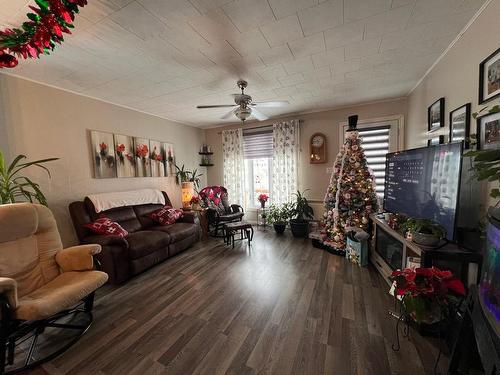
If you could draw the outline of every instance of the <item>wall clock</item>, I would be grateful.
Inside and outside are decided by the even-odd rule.
[[[310,164],[319,164],[327,162],[327,145],[326,136],[321,133],[316,133],[311,136],[310,143]]]

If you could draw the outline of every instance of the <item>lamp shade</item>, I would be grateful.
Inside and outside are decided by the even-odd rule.
[[[182,202],[183,208],[189,208],[191,205],[191,200],[195,192],[194,189],[194,183],[192,182],[182,182],[181,187],[182,185]]]

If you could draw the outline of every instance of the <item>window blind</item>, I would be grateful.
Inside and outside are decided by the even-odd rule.
[[[385,165],[386,155],[389,151],[390,133],[390,125],[379,126],[379,127],[364,128],[357,129],[362,140],[362,144],[367,161],[368,166],[372,171],[375,177],[376,187],[376,191],[378,195],[383,195],[384,191],[385,177]]]
[[[272,129],[267,130],[251,131],[243,131],[243,140],[244,158],[246,159],[273,158],[273,134]]]

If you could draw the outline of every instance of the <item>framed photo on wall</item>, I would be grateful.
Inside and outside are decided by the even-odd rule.
[[[480,63],[479,70],[479,105],[499,96],[500,94],[500,48],[499,48],[484,60]]]
[[[482,116],[477,119],[477,149],[479,150],[500,149],[500,112],[496,112],[498,113],[493,113]]]
[[[431,132],[436,130],[440,128],[440,127],[444,127],[444,114],[445,98],[441,98],[428,107],[428,131]]]
[[[444,139],[445,139],[444,135],[441,135],[428,139],[427,146],[432,146],[442,144],[444,144]]]
[[[468,146],[469,146],[467,140],[470,133],[471,104],[472,103],[468,103],[450,112],[449,117],[449,124],[450,128],[449,133],[449,141],[452,142],[460,141],[464,141],[464,146],[467,150]]]
[[[94,171],[94,177],[99,179],[104,178],[114,178],[117,176],[116,169],[116,162],[114,140],[113,134],[111,133],[95,131],[90,131],[92,156]]]

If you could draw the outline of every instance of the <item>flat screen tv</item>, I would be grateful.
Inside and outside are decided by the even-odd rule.
[[[420,148],[387,154],[385,174],[384,209],[389,212],[404,214],[410,217],[430,219],[442,225],[446,231],[446,239],[454,240],[458,196],[459,194],[461,165],[462,161],[462,142]]]

